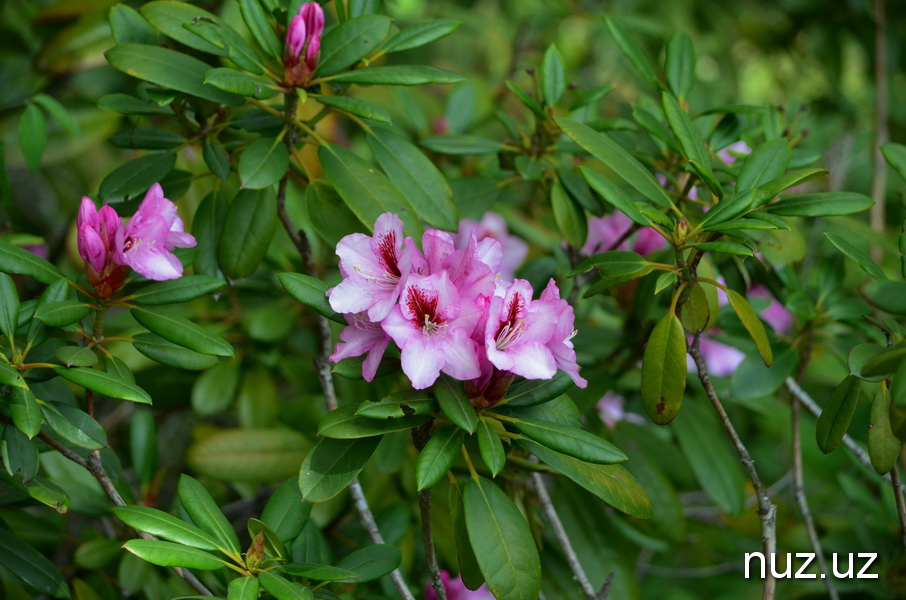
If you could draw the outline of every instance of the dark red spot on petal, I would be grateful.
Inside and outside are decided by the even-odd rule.
[[[406,294],[406,306],[412,314],[412,322],[418,327],[422,327],[427,323],[432,323],[438,325],[444,322],[443,318],[437,314],[437,305],[438,301],[436,295],[429,296],[428,292],[422,289],[415,287],[408,287]]]
[[[377,258],[386,271],[397,277],[401,277],[401,272],[398,265],[397,246],[396,232],[390,231],[380,237],[378,244]]]

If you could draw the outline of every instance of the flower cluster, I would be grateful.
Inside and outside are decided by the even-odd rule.
[[[626,240],[614,248],[613,245],[629,232],[633,226],[632,221],[623,212],[618,211],[603,217],[593,217],[588,220],[588,232],[586,241],[581,250],[582,254],[589,256],[611,250],[631,250],[639,254],[644,255],[663,249],[666,245],[663,237],[650,227],[640,228],[633,241]]]
[[[499,400],[514,375],[532,379],[551,379],[559,369],[565,371],[581,388],[587,384],[579,374],[572,342],[575,315],[552,279],[538,299],[533,299],[533,289],[527,280],[504,281],[498,274],[505,257],[502,243],[492,237],[480,238],[476,227],[457,244],[451,234],[433,229],[425,231],[420,250],[410,237],[403,238],[403,224],[395,214],[385,213],[376,220],[373,237],[356,233],[342,238],[337,247],[343,281],[328,291],[331,308],[344,314],[349,324],[343,331],[331,361],[364,355],[363,376],[370,382],[391,340],[400,349],[402,368],[416,390],[432,386],[442,372],[466,382],[474,403],[490,405]]]
[[[113,208],[107,205],[98,210],[91,198],[83,197],[78,216],[78,250],[85,263],[87,278],[99,297],[106,298],[111,296],[122,287],[130,268],[149,279],[164,280],[179,278],[183,271],[182,264],[171,251],[176,247],[194,247],[196,242],[193,236],[184,232],[184,224],[178,215],[175,205],[163,195],[163,190],[156,182],[149,190],[136,212],[125,226]]]
[[[291,86],[302,87],[308,84],[317,68],[320,56],[321,37],[324,27],[324,13],[318,2],[309,2],[303,4],[291,21],[287,31],[284,55],[284,66],[286,82]]]

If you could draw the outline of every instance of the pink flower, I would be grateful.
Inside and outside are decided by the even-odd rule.
[[[173,202],[165,198],[160,185],[155,183],[150,189],[134,215],[125,226],[116,230],[113,261],[117,264],[128,266],[145,277],[158,281],[179,278],[183,272],[182,264],[171,251],[177,247],[187,248],[196,246],[196,241],[193,236],[184,232],[184,225]]]
[[[738,157],[750,154],[753,150],[743,141],[738,141],[717,152],[718,158],[728,165],[732,164],[736,161]]]
[[[401,350],[402,367],[415,389],[424,389],[432,385],[442,371],[459,380],[467,380],[479,377],[481,373],[475,343],[470,337],[481,314],[477,311],[468,309],[471,300],[461,297],[446,271],[426,276],[410,274],[400,298],[400,304],[394,305],[381,325]]]
[[[547,344],[554,357],[557,367],[567,373],[578,387],[583,388],[587,387],[587,381],[578,374],[579,367],[576,361],[576,355],[572,341],[577,332],[574,328],[575,315],[572,308],[566,300],[561,299],[559,290],[554,280],[550,279],[549,284],[542,293],[539,299],[553,304],[557,322],[550,339]]]
[[[743,352],[735,348],[713,340],[703,335],[700,339],[700,351],[708,369],[709,374],[715,376],[731,376],[746,357]],[[697,368],[691,356],[687,355],[687,370],[696,372]],[[712,329],[710,333],[721,333],[716,329]]]
[[[611,390],[606,393],[597,403],[598,414],[607,427],[611,429],[615,428],[619,422],[624,421],[639,424],[643,424],[647,421],[640,415],[632,413],[626,413],[624,409],[625,402],[625,398]]]
[[[493,212],[486,212],[479,223],[469,219],[461,220],[457,240],[457,248],[463,248],[468,244],[470,236],[474,236],[479,243],[488,238],[498,240],[502,247],[502,258],[499,264],[499,273],[502,278],[509,281],[514,277],[515,272],[524,261],[528,253],[528,246],[526,242],[514,235],[510,235],[506,223],[501,215]]]
[[[384,213],[375,222],[373,238],[360,233],[345,236],[338,244],[336,252],[340,259],[340,268],[344,276],[343,282],[328,291],[331,307],[337,312],[354,314],[366,311],[370,321],[379,322],[388,314],[398,298],[412,267],[413,257],[423,262],[419,254],[414,253],[412,240],[408,238],[403,242],[403,222],[393,213]]]
[[[321,36],[324,28],[324,17],[323,10],[317,2],[309,2],[301,5],[298,13],[293,17],[287,30],[286,43],[284,55],[284,65],[287,83],[292,86],[303,87],[308,84],[317,68],[320,55]]]
[[[333,362],[338,362],[343,359],[367,354],[362,366],[363,370],[363,376],[366,381],[372,381],[385,351],[391,339],[381,327],[379,323],[375,323],[369,320],[365,314],[344,314],[349,325],[340,334],[340,339],[344,342],[336,345],[334,353],[328,359]]]
[[[506,288],[503,295],[496,295],[491,299],[484,334],[484,343],[489,361],[499,370],[510,372],[528,379],[551,379],[556,373],[557,368],[554,356],[548,345],[557,323],[558,316],[553,301],[532,300],[533,291],[528,281],[517,279]]]
[[[128,269],[114,262],[116,237],[122,228],[121,219],[110,206],[105,205],[98,211],[90,198],[83,197],[77,219],[77,244],[80,255],[85,262],[86,277],[99,297],[108,298],[121,288],[128,273]]]
[[[460,576],[453,579],[447,571],[441,571],[440,576],[448,600],[494,600],[494,596],[488,589],[486,584],[474,591],[468,589],[465,585]],[[430,581],[425,586],[425,600],[437,600],[437,595]]]
[[[632,228],[632,221],[624,214],[618,211],[610,215],[603,217],[593,217],[588,220],[588,234],[585,245],[581,248],[581,253],[587,255],[598,254],[610,250],[631,250],[643,255],[662,249],[665,244],[664,240],[654,229],[647,227],[640,229],[636,235],[635,241],[631,245],[628,239],[613,249],[613,245]]]
[[[750,288],[747,295],[751,297],[762,298],[769,298],[770,302],[768,306],[759,313],[761,318],[770,325],[778,333],[786,333],[792,328],[793,322],[791,314],[781,303],[776,300],[764,286],[757,284]]]

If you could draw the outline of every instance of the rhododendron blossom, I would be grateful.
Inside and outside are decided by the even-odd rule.
[[[320,56],[321,37],[324,27],[324,13],[318,2],[309,2],[301,5],[297,14],[293,17],[287,30],[286,42],[284,54],[284,66],[287,83],[294,86],[303,87],[308,84],[317,68]]]
[[[650,227],[643,227],[635,235],[635,241],[625,240],[614,248],[614,244],[632,228],[633,224],[629,217],[619,211],[604,217],[593,217],[588,220],[588,235],[581,251],[584,255],[594,255],[610,250],[631,250],[639,254],[645,255],[665,247],[665,241],[659,233]]]
[[[573,311],[552,279],[539,299],[533,299],[533,289],[526,280],[504,281],[497,275],[501,264],[507,259],[503,244],[497,239],[460,227],[457,243],[450,233],[429,228],[423,235],[421,250],[408,238],[402,239],[402,221],[389,212],[377,219],[372,237],[356,233],[342,238],[337,247],[343,281],[327,292],[332,308],[345,314],[349,326],[342,332],[331,361],[364,355],[363,376],[370,381],[375,375],[379,363],[391,339],[400,350],[402,369],[416,390],[433,386],[442,372],[467,384],[466,388],[475,406],[491,406],[501,399],[516,375],[531,379],[551,379],[560,368],[584,388],[571,339],[575,335]]]
[[[478,243],[490,238],[501,242],[502,259],[499,265],[499,275],[506,280],[511,280],[514,276],[516,270],[521,266],[528,254],[528,246],[526,242],[518,237],[510,234],[505,221],[501,215],[493,212],[486,212],[480,221],[465,219],[460,222],[457,240],[457,247],[461,248],[467,245],[471,236],[474,236]]]
[[[440,571],[440,577],[448,600],[494,600],[494,596],[489,590],[486,583],[474,591],[468,589],[460,576],[454,578],[446,571]],[[425,586],[425,600],[437,600],[437,594],[430,582]]]

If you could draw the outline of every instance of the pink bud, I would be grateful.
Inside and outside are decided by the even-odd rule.
[[[310,2],[302,5],[291,21],[287,33],[284,57],[285,80],[288,85],[303,87],[308,84],[317,68],[320,54],[321,38],[324,27],[324,14],[318,2]]]
[[[323,32],[325,19],[323,11],[320,5],[316,2],[304,3],[300,8],[299,15],[303,18],[308,34],[312,37],[320,37]]]
[[[291,21],[287,32],[286,43],[288,53],[296,57],[302,52],[305,44],[307,28],[304,20],[301,15],[296,15]]]

